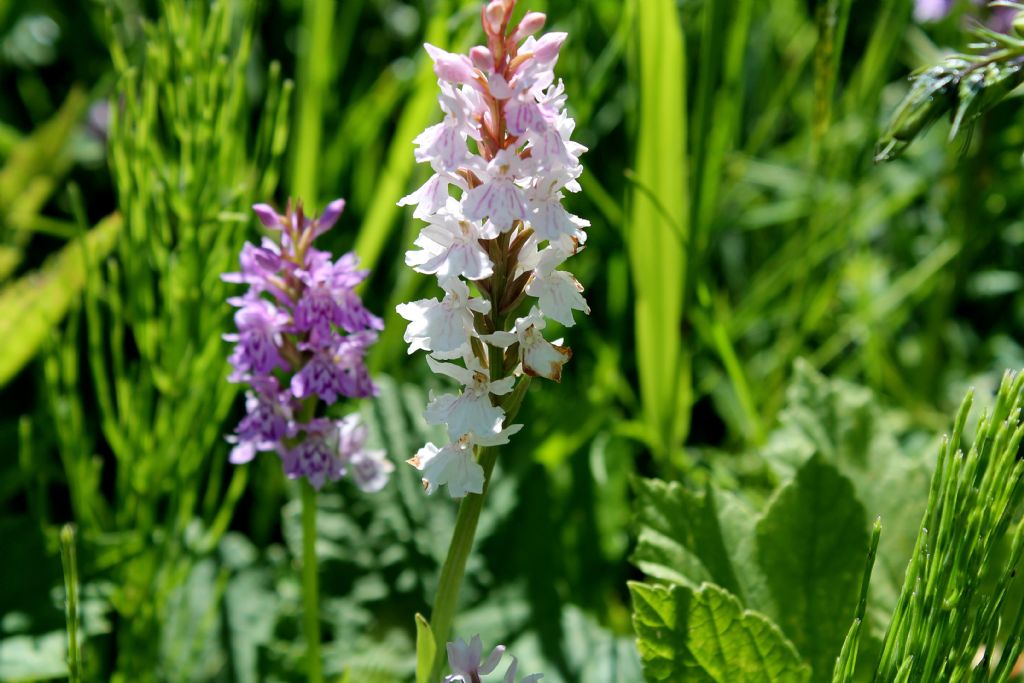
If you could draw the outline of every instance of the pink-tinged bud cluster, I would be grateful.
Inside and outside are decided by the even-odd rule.
[[[313,247],[314,240],[333,226],[343,212],[344,200],[333,201],[318,219],[306,218],[300,205],[282,214],[262,203],[252,208],[269,233],[258,246],[246,242],[240,255],[241,271],[223,275],[223,280],[249,286],[245,294],[228,300],[235,308],[236,332],[223,337],[236,345],[229,359],[233,369],[228,381],[247,384],[246,414],[228,441],[234,445],[229,459],[236,464],[248,462],[259,452],[274,452],[280,457],[289,478],[306,477],[317,490],[328,480],[339,480],[347,471],[361,488],[370,492],[382,488],[394,467],[380,451],[366,449],[366,430],[355,413],[339,421],[316,416],[317,408],[325,408],[342,398],[368,397],[377,393],[363,359],[384,323],[365,308],[354,289],[367,275],[351,252],[333,262],[329,254]]]
[[[428,444],[410,462],[422,471],[428,492],[446,483],[453,497],[482,491],[484,477],[473,447],[503,444],[521,425],[505,425],[505,404],[519,374],[558,380],[571,351],[544,339],[545,317],[571,327],[575,311],[590,313],[579,283],[562,265],[584,247],[589,222],[568,212],[562,204],[565,192],[579,192],[580,156],[586,149],[570,139],[576,123],[567,115],[564,85],[554,77],[554,68],[567,34],[554,32],[534,37],[547,20],[543,13],[528,12],[517,25],[510,22],[516,0],[494,0],[483,6],[481,19],[487,41],[461,56],[426,44],[438,80],[443,121],[424,130],[414,141],[416,161],[429,164],[434,172],[426,183],[398,204],[415,206],[414,216],[426,222],[405,262],[419,273],[435,275],[445,296],[398,305],[398,313],[409,322],[405,335],[410,351],[426,350],[433,370],[456,379],[464,386],[460,394],[435,397],[426,410],[428,422],[446,425],[450,442],[445,447]],[[462,364],[436,361],[460,359]]]

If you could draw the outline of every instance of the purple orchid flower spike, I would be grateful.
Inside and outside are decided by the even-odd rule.
[[[358,269],[358,259],[351,252],[333,261],[331,255],[312,246],[315,239],[336,224],[346,203],[341,198],[330,203],[319,218],[307,217],[298,203],[281,214],[266,203],[252,207],[261,224],[271,232],[258,247],[246,242],[240,255],[240,271],[222,276],[225,281],[249,286],[246,294],[228,300],[236,309],[236,331],[223,337],[235,345],[229,360],[233,369],[228,381],[248,385],[245,416],[228,440],[233,446],[229,460],[236,465],[250,461],[260,452],[275,452],[281,459],[289,478],[306,478],[317,489],[349,472],[357,485],[365,491],[380,490],[394,467],[381,451],[366,449],[366,431],[356,413],[337,421],[315,414],[340,400],[368,397],[377,393],[365,363],[366,354],[384,323],[367,310],[354,288],[368,276],[368,271]]]

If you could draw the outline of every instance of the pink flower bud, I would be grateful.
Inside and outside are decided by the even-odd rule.
[[[470,51],[470,58],[473,65],[477,68],[483,71],[492,71],[494,67],[494,62],[492,53],[487,47],[481,46],[475,46]]]
[[[253,210],[262,224],[269,229],[276,230],[280,230],[282,226],[281,218],[273,208],[267,204],[257,204],[252,206]]]
[[[467,56],[450,53],[428,43],[423,46],[435,63],[434,70],[438,77],[442,80],[457,84],[474,82],[476,74],[473,65]]]
[[[489,29],[488,33],[499,34],[505,21],[507,16],[505,4],[502,0],[492,0],[487,6],[484,13],[487,25],[485,28]]]
[[[561,32],[554,32],[543,35],[537,42],[533,50],[534,57],[538,63],[545,65],[552,63],[557,59],[561,47],[567,37],[567,33]]]
[[[322,215],[318,219],[318,228],[321,233],[332,227],[336,222],[342,213],[345,207],[345,199],[337,199],[328,204]]]
[[[546,21],[546,14],[539,12],[529,12],[523,18],[512,35],[513,42],[518,42],[524,38],[540,30],[544,25]]]

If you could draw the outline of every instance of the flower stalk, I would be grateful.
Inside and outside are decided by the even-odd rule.
[[[245,415],[228,441],[234,445],[229,460],[236,465],[248,462],[261,452],[276,452],[289,479],[299,479],[302,531],[302,586],[307,678],[310,683],[323,683],[316,546],[317,490],[349,473],[358,487],[369,493],[383,488],[393,467],[382,451],[366,449],[367,429],[356,412],[337,421],[325,411],[341,398],[364,398],[377,394],[364,361],[365,355],[384,323],[364,307],[354,289],[369,273],[357,269],[358,261],[351,252],[336,260],[313,246],[314,240],[332,227],[344,209],[343,199],[330,203],[317,219],[305,215],[301,204],[289,205],[283,215],[264,203],[252,208],[269,234],[258,247],[247,242],[240,255],[241,271],[222,276],[225,281],[248,285],[247,292],[228,301],[238,309],[235,315],[237,332],[224,337],[235,345],[230,361],[234,369],[228,381],[248,384]]]
[[[451,630],[452,623],[456,612],[458,597],[466,566],[472,548],[479,519],[490,480],[498,454],[497,448],[483,448],[478,450],[477,456],[484,473],[483,492],[479,494],[471,493],[464,497],[460,504],[452,537],[446,558],[443,564],[430,620],[431,629],[437,642],[446,642]],[[430,680],[437,680],[440,676],[444,660],[444,653],[438,649],[433,666]]]
[[[302,557],[303,613],[304,629],[307,646],[306,654],[307,676],[308,683],[323,683],[321,651],[321,640],[318,605],[319,601],[318,570],[315,547],[316,541],[316,530],[317,492],[308,481],[301,481],[300,485],[301,495],[302,543]]]

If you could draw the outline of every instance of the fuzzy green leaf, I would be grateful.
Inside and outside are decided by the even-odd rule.
[[[801,661],[794,647],[767,617],[752,611],[744,611],[738,600],[728,592],[711,584],[704,584],[695,591],[685,586],[657,586],[634,582],[630,584],[634,608],[634,622],[646,680],[705,683],[782,683],[808,681],[809,670]]]
[[[819,457],[813,457],[798,471],[795,479],[777,492],[757,526],[758,561],[770,587],[776,606],[774,613],[780,625],[812,666],[816,680],[828,680],[845,637],[850,616],[855,612],[864,556],[868,546],[864,508],[855,497],[852,484],[832,466]]]

